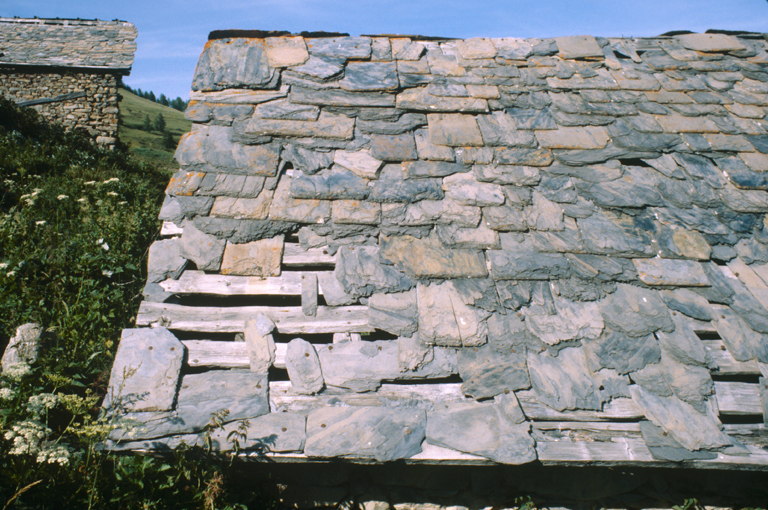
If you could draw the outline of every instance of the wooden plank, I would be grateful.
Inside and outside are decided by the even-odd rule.
[[[578,441],[568,440],[541,442],[537,443],[536,449],[541,463],[547,465],[568,463],[589,464],[618,463],[636,462],[651,463],[655,461],[642,438],[617,438],[613,441]]]
[[[737,382],[714,381],[715,391],[721,415],[762,415],[762,406],[758,384]]]
[[[279,333],[294,334],[319,334],[341,332],[374,332],[373,328],[368,326],[367,306],[327,307],[318,307],[317,317],[306,317],[300,307],[274,307],[262,306],[240,307],[196,307],[165,303],[156,303],[144,301],[140,306],[136,321],[137,326],[162,326],[171,329],[189,331],[231,333],[243,332],[245,320],[260,313],[267,315],[275,322]]]
[[[198,294],[231,296],[238,295],[248,296],[253,295],[282,295],[297,296],[301,295],[301,287],[302,277],[306,275],[316,276],[318,272],[311,272],[285,271],[278,277],[268,277],[264,278],[258,277],[236,276],[213,274],[207,274],[203,271],[193,270],[186,270],[178,280],[169,279],[159,284],[167,291],[176,294]]]
[[[87,95],[85,91],[80,91],[78,92],[68,93],[49,98],[42,98],[30,100],[18,101],[16,103],[17,106],[22,107],[26,107],[36,105],[46,104],[71,100],[79,98],[86,97]]]
[[[186,340],[181,342],[187,347],[187,362],[190,367],[245,368],[250,367],[249,359],[245,342],[202,340]],[[276,357],[273,367],[285,370],[285,356],[287,349],[287,343],[276,343]]]
[[[757,365],[755,361],[742,362],[735,360],[726,347],[722,340],[701,340],[705,347],[709,352],[712,358],[718,364],[718,370],[712,370],[713,374],[731,375],[736,374],[751,375],[755,375],[760,373]]]
[[[496,463],[486,458],[479,456],[466,453],[432,444],[425,440],[421,445],[422,452],[409,458],[409,462],[428,464],[437,463],[441,464],[450,463],[459,463],[463,465],[492,465]]]
[[[318,395],[308,396],[295,394],[291,389],[290,381],[272,381],[270,385],[270,401],[273,410],[304,412],[328,405],[331,400],[344,402],[348,405],[384,405],[388,402],[408,401],[413,405],[422,405],[426,408],[431,408],[433,403],[472,402],[461,393],[461,383],[424,384],[382,384],[378,391],[369,393],[355,393],[344,390],[329,388]],[[525,415],[531,420],[554,421],[595,421],[619,419],[640,419],[644,415],[631,399],[621,398],[606,404],[603,411],[571,411],[557,412],[538,401],[533,393],[529,391],[516,392]]]
[[[539,459],[543,465],[600,465],[689,467],[719,469],[768,470],[768,453],[755,446],[747,446],[751,453],[749,456],[734,456],[718,453],[717,459],[689,461],[679,463],[657,460],[652,457],[650,451],[641,438],[617,438],[611,441],[597,442],[564,440],[560,441],[538,442],[536,447]]]
[[[161,228],[160,235],[162,237],[170,237],[179,236],[183,234],[183,228],[170,221],[164,221]]]
[[[324,266],[335,265],[336,259],[335,255],[326,254],[327,248],[311,248],[305,251],[299,244],[289,243],[284,244],[283,266]]]
[[[751,454],[747,456],[732,456],[719,453],[716,459],[680,462],[672,462],[654,459],[642,438],[617,438],[611,441],[538,441],[536,446],[539,462],[544,465],[578,466],[657,467],[747,470],[768,471],[768,453],[755,446],[747,446]],[[422,444],[422,452],[402,461],[406,464],[473,465],[498,465],[494,462],[485,458],[434,445],[424,440]],[[246,460],[288,463],[325,462],[338,461],[338,459],[325,459],[311,458],[301,453],[265,454],[243,453],[238,456]],[[345,459],[350,464],[379,464],[373,459]]]
[[[717,331],[713,323],[709,321],[702,321],[688,317],[683,317],[683,320],[687,322],[691,327],[695,333],[712,333]]]

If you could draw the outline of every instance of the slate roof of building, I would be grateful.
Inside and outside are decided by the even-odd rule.
[[[124,331],[112,374],[109,403],[145,425],[111,435],[116,448],[165,448],[200,440],[211,413],[227,409],[226,425],[213,436],[222,449],[242,419],[250,420],[239,446],[278,459],[354,458],[360,461],[406,460],[412,462],[674,465],[767,469],[765,429],[768,401],[768,136],[764,121],[768,104],[768,56],[763,35],[686,34],[644,39],[580,37],[419,41],[397,37],[293,37],[216,39],[207,42],[194,76],[187,117],[195,122],[175,153],[181,169],[171,180],[161,214],[164,235],[149,251],[149,280],[135,329]]]
[[[122,21],[117,21],[28,18],[0,18],[0,66],[32,66],[106,69],[120,71],[129,71],[132,65],[136,46],[137,29],[133,24]]]

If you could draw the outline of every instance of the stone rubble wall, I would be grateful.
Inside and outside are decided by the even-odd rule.
[[[27,18],[0,18],[0,65],[12,65],[102,68],[129,71],[132,65],[136,46],[135,40],[139,32],[133,24],[118,20],[110,21],[98,20]]]
[[[421,41],[405,37],[281,37],[209,40],[196,68],[187,116],[195,123],[175,152],[181,170],[170,180],[161,214],[164,237],[149,248],[148,283],[134,329],[124,331],[112,373],[108,406],[121,408],[141,426],[114,431],[110,448],[151,450],[204,442],[211,413],[228,409],[227,423],[208,438],[221,449],[231,448],[229,436],[247,418],[240,446],[252,457],[289,462],[341,459],[362,463],[553,464],[643,465],[767,469],[763,420],[768,421],[768,131],[764,128],[768,102],[768,58],[765,37],[691,34],[648,39],[564,38]],[[122,375],[133,366],[141,372],[125,385]],[[722,423],[734,415],[750,423]]]
[[[83,129],[100,144],[113,145],[116,141],[118,129],[118,108],[117,75],[100,72],[80,72],[61,69],[56,72],[47,69],[33,72],[28,69],[12,69],[2,68],[0,72],[0,94],[17,102],[53,98],[58,96],[80,92],[85,92],[85,97],[47,103],[31,106],[48,122],[61,124],[66,130]]]

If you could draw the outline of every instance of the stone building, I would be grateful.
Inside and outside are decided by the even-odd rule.
[[[195,123],[175,152],[181,170],[171,179],[162,211],[163,235],[149,250],[149,279],[134,329],[124,331],[112,373],[107,407],[125,412],[141,426],[111,434],[114,449],[156,450],[202,441],[212,413],[227,410],[224,427],[211,432],[214,445],[226,450],[241,425],[240,455],[273,463],[334,462],[335,470],[323,468],[325,504],[367,504],[366,508],[410,508],[403,485],[445,495],[501,508],[503,501],[480,474],[482,465],[587,466],[768,470],[765,430],[768,419],[768,175],[768,56],[764,35],[690,34],[641,39],[597,38],[431,40],[397,36],[321,37],[229,32],[208,42],[198,63],[186,116]],[[334,474],[359,463],[398,466],[366,486]],[[466,465],[475,471],[457,477],[406,473],[405,466]]]
[[[67,129],[83,129],[100,144],[111,146],[116,142],[118,126],[118,103],[117,88],[120,77],[130,73],[136,47],[137,30],[133,24],[125,22],[93,20],[0,18],[0,94],[11,99],[21,106],[32,106],[47,120],[61,124]]]

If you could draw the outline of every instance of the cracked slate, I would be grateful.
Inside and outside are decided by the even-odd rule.
[[[530,435],[530,423],[516,424],[513,419],[505,413],[502,407],[494,404],[452,403],[443,410],[428,411],[426,434],[428,442],[467,453],[483,456],[502,464],[522,464],[534,461],[537,457],[533,439]]]
[[[312,411],[307,418],[307,434],[304,452],[308,457],[337,457],[372,458],[381,462],[391,461],[403,458],[408,458],[421,452],[421,443],[424,439],[426,431],[426,415],[423,410],[403,408],[365,407],[331,407]]]

